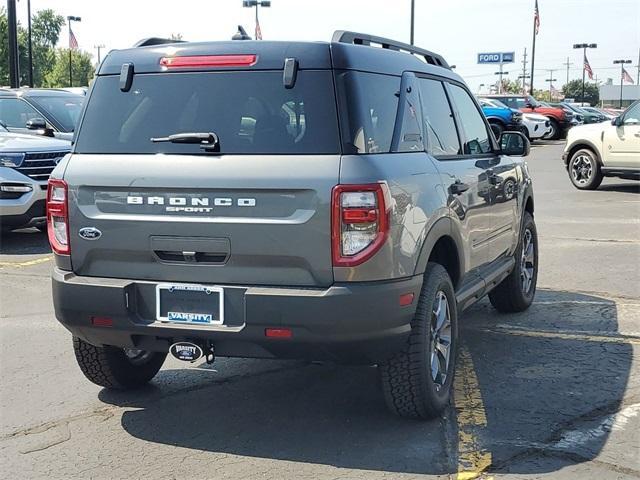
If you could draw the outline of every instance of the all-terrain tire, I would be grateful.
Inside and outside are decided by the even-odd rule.
[[[415,314],[411,324],[411,333],[404,349],[380,365],[378,369],[385,400],[390,410],[397,415],[404,417],[427,419],[439,416],[449,403],[455,369],[458,333],[457,310],[454,288],[447,272],[440,264],[428,263],[424,276],[424,283],[419,297]],[[431,355],[434,350],[432,326],[435,320],[434,307],[440,293],[445,294],[450,320],[450,336],[448,361],[445,380],[437,383],[432,376],[431,363]]]
[[[528,309],[534,299],[537,281],[538,259],[538,246],[536,226],[533,217],[529,212],[525,211],[518,246],[514,255],[516,264],[512,272],[493,290],[489,294],[490,303],[500,312],[520,312]],[[527,289],[524,285],[527,275],[530,281]]]
[[[603,178],[599,162],[594,152],[588,148],[584,148],[576,151],[570,158],[568,168],[568,175],[573,185],[577,188],[583,190],[593,190],[598,188],[602,182]]]
[[[561,138],[562,134],[562,132],[558,123],[555,119],[551,118],[548,120],[550,121],[551,131],[547,134],[543,136],[543,139],[548,140],[556,140]]]
[[[166,357],[166,353],[152,352],[143,352],[140,358],[136,360],[127,356],[124,349],[110,346],[98,347],[90,344],[76,337],[73,337],[73,344],[76,360],[85,377],[95,384],[112,389],[132,389],[145,385],[155,376],[160,369]]]

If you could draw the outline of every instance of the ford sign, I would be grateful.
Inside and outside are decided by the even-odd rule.
[[[479,53],[477,59],[477,64],[489,64],[512,63],[515,61],[515,52],[495,52],[491,53]]]

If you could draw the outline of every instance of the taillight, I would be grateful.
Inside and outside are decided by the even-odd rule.
[[[389,228],[389,215],[386,205],[388,205],[388,186],[383,183],[362,185],[338,185],[334,187],[332,197],[332,254],[334,266],[355,266],[361,264],[369,259],[380,249],[387,239]]]
[[[49,179],[48,183],[47,200],[47,226],[49,242],[53,251],[58,254],[65,255],[70,255],[69,236],[68,199],[68,189],[67,184],[64,180],[56,179]]]
[[[247,67],[255,65],[257,61],[257,55],[253,54],[230,54],[225,55],[208,55],[186,56],[166,57],[160,58],[160,66],[167,68],[185,68],[208,67]]]

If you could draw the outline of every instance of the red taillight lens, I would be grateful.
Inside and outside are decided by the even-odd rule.
[[[371,258],[382,246],[385,242],[389,231],[389,215],[386,205],[388,205],[388,186],[384,183],[362,185],[338,185],[333,189],[332,200],[332,254],[334,266],[355,266],[361,264]]]
[[[46,206],[47,212],[47,226],[49,242],[53,251],[58,254],[65,255],[70,255],[69,236],[68,207],[68,188],[65,180],[55,179],[50,179],[48,183],[47,200]]]
[[[206,67],[246,67],[255,65],[257,61],[257,55],[252,54],[234,55],[209,55],[187,56],[165,57],[161,58],[160,65],[167,68],[183,68]]]

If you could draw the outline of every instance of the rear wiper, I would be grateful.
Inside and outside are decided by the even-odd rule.
[[[153,137],[149,140],[155,143],[162,142],[166,142],[184,144],[200,144],[202,148],[208,151],[219,151],[219,138],[214,132],[194,132],[192,133],[183,133],[173,134],[166,137]]]

